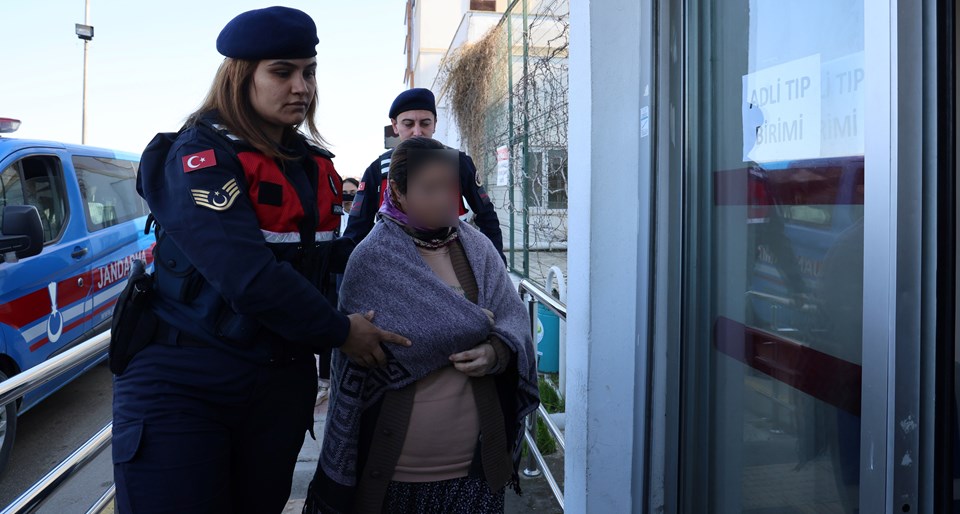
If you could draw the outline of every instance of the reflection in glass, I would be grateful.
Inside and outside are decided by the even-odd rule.
[[[747,0],[717,2],[690,0],[691,13],[700,19],[689,39],[691,88],[687,99],[692,129],[687,162],[688,211],[684,343],[684,381],[682,502],[684,512],[735,513],[855,513],[859,505],[860,391],[862,352],[864,158],[863,92],[868,76],[864,68],[863,0],[799,1]]]

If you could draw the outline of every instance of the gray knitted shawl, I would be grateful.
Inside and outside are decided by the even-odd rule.
[[[479,291],[478,305],[473,303],[441,281],[420,256],[410,235],[394,222],[382,221],[355,249],[346,269],[340,294],[341,310],[348,313],[376,312],[374,322],[380,328],[401,334],[413,341],[410,348],[387,344],[388,366],[372,370],[350,363],[340,351],[333,350],[330,401],[319,465],[327,477],[344,487],[357,486],[358,437],[362,412],[380,400],[386,391],[399,389],[414,383],[434,371],[450,364],[449,355],[471,349],[494,333],[515,353],[519,377],[516,393],[518,421],[536,408],[538,400],[537,380],[528,313],[492,243],[476,229],[463,222],[459,227],[459,238],[476,279]],[[481,308],[493,311],[496,320],[492,330],[487,316]]]

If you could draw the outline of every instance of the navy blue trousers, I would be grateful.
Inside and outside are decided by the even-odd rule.
[[[245,361],[216,348],[174,346],[156,343],[139,352],[122,375],[114,379],[113,461],[119,514],[170,513],[255,513],[260,514],[281,513],[289,497],[295,464],[306,432],[312,428],[314,403],[317,392],[317,369],[312,355],[277,365],[261,365]]]

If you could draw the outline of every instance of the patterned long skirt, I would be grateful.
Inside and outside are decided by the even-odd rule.
[[[493,493],[483,479],[465,477],[445,481],[420,483],[398,482],[391,482],[386,493],[383,514],[418,514],[422,513],[437,514],[502,514],[504,510],[504,490]]]

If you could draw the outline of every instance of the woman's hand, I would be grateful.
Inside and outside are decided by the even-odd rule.
[[[484,342],[469,350],[451,355],[449,358],[457,370],[471,377],[483,377],[492,369],[497,366],[497,355],[492,345],[488,342]]]
[[[487,309],[482,309],[483,312],[487,315],[491,329],[495,326],[496,321],[495,314],[491,311]]]

